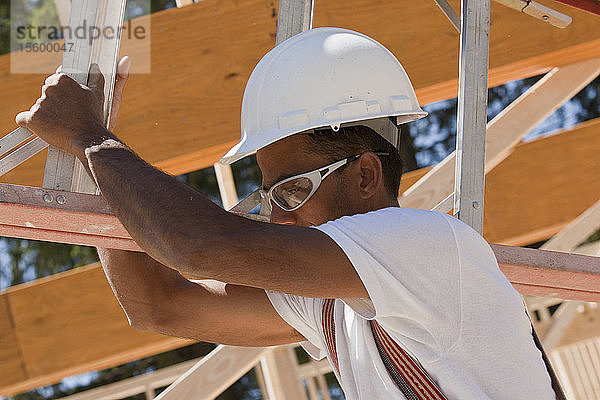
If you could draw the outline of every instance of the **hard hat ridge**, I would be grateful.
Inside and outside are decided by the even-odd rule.
[[[409,79],[401,65],[391,52],[374,40],[363,34],[342,28],[316,28],[294,36],[274,48],[261,59],[250,76],[243,96],[241,121],[242,139],[220,161],[229,164],[274,142],[290,135],[321,127],[329,126],[336,130],[342,125],[367,120],[386,120],[390,117],[396,117],[398,124],[425,117],[426,113],[420,108]],[[396,145],[398,139],[390,136],[385,138]]]

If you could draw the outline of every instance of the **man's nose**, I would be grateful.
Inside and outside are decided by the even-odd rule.
[[[287,212],[282,209],[275,204],[274,203],[271,213],[270,218],[270,222],[272,223],[286,225],[297,225],[297,220],[294,212]]]

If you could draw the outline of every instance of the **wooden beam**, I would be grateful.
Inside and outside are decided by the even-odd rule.
[[[583,308],[582,302],[572,301],[564,301],[558,308],[552,316],[552,324],[545,330],[544,334],[541,338],[542,345],[546,351],[552,350],[560,340],[568,328],[573,322],[579,312],[579,307]]]
[[[544,244],[543,248],[552,250],[569,252],[574,251],[577,246],[584,241],[596,231],[600,228],[600,198],[596,203],[589,208],[574,220],[559,233]]]
[[[155,400],[174,400],[187,399],[210,400],[220,395],[223,391],[234,383],[256,364],[264,356],[272,352],[274,348],[219,346],[184,374],[158,396]]]
[[[129,325],[104,276],[102,269],[96,264],[10,288],[0,294],[0,305],[6,305],[0,311],[0,322],[2,329],[0,352],[0,395],[6,396],[58,381],[66,376],[109,367],[193,343],[192,341],[133,330]],[[11,322],[8,330],[5,324],[7,317]]]
[[[261,362],[261,366],[265,379],[266,390],[268,394],[268,399],[295,400],[306,400],[306,394],[298,372],[298,361],[293,347],[289,346],[280,346],[264,356]]]
[[[186,6],[191,5],[195,2],[192,0],[176,0],[176,4],[178,8],[179,8]]]
[[[60,25],[64,27],[68,26],[70,9],[71,5],[71,0],[54,0],[54,2],[59,21]]]
[[[232,171],[231,165],[226,165],[218,162],[214,164],[214,169],[220,194],[224,210],[228,210],[237,204],[239,200]]]
[[[600,227],[600,200],[599,200],[569,224],[560,232],[541,246],[540,249],[567,252],[571,252],[575,251],[576,247]],[[551,324],[547,328],[541,338],[542,344],[546,350],[552,349],[560,340],[565,331],[571,324],[583,306],[582,302],[568,301],[562,303],[558,309],[551,317]]]
[[[176,164],[177,174],[211,166],[239,136],[239,118],[241,99],[245,83],[254,65],[274,44],[276,8],[272,1],[262,0],[206,0],[191,6],[152,14],[151,74],[133,74],[127,88],[119,116],[116,133],[152,164]],[[392,2],[361,0],[334,0],[315,4],[315,26],[342,26],[364,32],[386,45],[402,62],[410,76],[421,102],[426,103],[456,96],[458,72],[457,63],[458,45],[457,34],[433,2]],[[489,82],[491,86],[547,71],[553,68],[600,56],[600,32],[597,28],[597,17],[550,1],[550,7],[573,16],[575,22],[562,31],[493,2],[492,9]],[[0,98],[0,132],[10,132],[14,127],[14,115],[30,106],[38,96],[44,76],[32,74],[10,74],[10,55],[0,56],[0,87],[11,95]],[[41,187],[42,157],[37,157],[3,178],[2,182]],[[132,69],[146,55],[138,43],[125,41],[120,53],[133,55]],[[381,24],[381,15],[402,15],[403,24]],[[42,58],[31,62],[47,63],[51,72],[60,61],[56,57],[48,61]],[[189,35],[189,26],[204,26],[199,34]],[[451,1],[456,10],[459,1]]]
[[[590,305],[586,305],[583,312],[577,315],[571,325],[567,328],[555,347],[557,349],[564,346],[568,346],[572,344],[586,340],[589,340],[595,337],[600,337],[600,309],[596,304],[595,307],[590,307]]]
[[[173,365],[139,375],[95,388],[86,390],[73,395],[61,398],[61,400],[91,400],[124,399],[146,392],[152,395],[146,399],[154,399],[155,395],[155,390],[171,384],[202,359],[200,357]]]

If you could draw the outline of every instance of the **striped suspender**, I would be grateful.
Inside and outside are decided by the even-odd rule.
[[[446,398],[433,380],[418,362],[402,349],[376,321],[370,320],[371,328],[379,353],[388,372],[398,387],[408,400],[446,400]],[[325,299],[322,314],[322,322],[325,339],[333,365],[337,372],[340,377],[339,363],[335,340],[334,311],[335,299]]]

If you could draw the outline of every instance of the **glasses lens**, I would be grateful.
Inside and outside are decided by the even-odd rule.
[[[311,192],[313,185],[311,180],[306,177],[301,177],[282,183],[273,187],[272,195],[277,204],[281,206],[285,210],[290,210],[296,207],[306,200]]]

